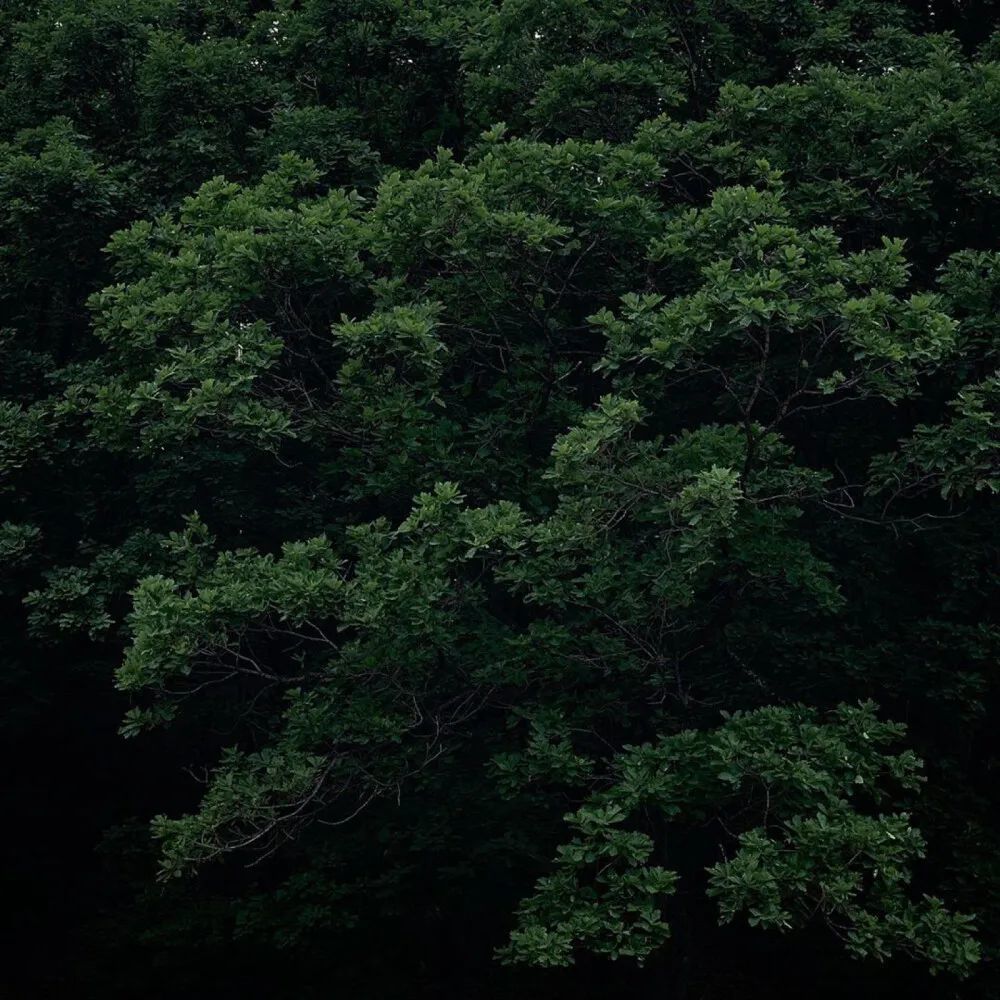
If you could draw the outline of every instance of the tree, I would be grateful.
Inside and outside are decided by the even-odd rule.
[[[767,995],[837,974],[864,996],[903,982],[925,997],[992,995],[1000,877],[992,845],[996,615],[998,145],[996,48],[957,7],[853,0],[826,3],[378,2],[84,4],[50,0],[0,14],[0,302],[4,303],[1,465],[5,685],[23,707],[2,732],[30,763],[10,802],[40,816],[26,829],[54,831],[54,817],[27,790],[48,767],[53,720],[71,719],[77,753],[111,754],[120,788],[89,771],[57,794],[87,821],[48,879],[84,878],[79,910],[58,917],[77,945],[51,991],[88,977],[112,995],[135,995],[144,955],[164,964],[163,994],[240,974],[259,990],[262,956],[291,955],[274,978],[274,995],[317,995],[335,984],[389,996],[495,981],[499,991],[598,991],[602,974],[644,993]],[[473,940],[467,959],[410,957],[388,974],[381,951],[459,934]],[[130,943],[138,965],[109,969],[110,944]],[[103,828],[108,877],[88,857]]]

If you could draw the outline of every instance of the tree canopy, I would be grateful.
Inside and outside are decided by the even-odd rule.
[[[10,989],[22,996],[331,996],[649,997],[915,996],[985,1000],[1000,991],[1000,861],[996,781],[1000,447],[1000,37],[993,0],[46,0],[9,0],[0,11],[0,575],[7,904]]]

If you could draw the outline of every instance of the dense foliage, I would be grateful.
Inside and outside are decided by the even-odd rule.
[[[987,999],[1000,991],[1000,853],[997,849],[997,493],[1000,488],[1000,45],[992,0],[77,0],[8,0],[0,10],[0,579],[3,712],[7,982],[14,996],[438,996],[915,997]]]

